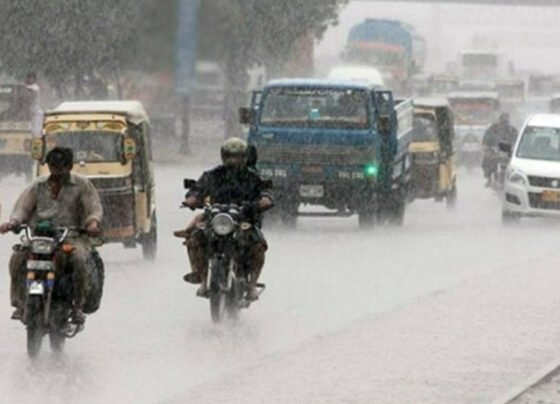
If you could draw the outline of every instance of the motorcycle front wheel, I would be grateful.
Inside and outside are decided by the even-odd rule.
[[[27,341],[27,351],[29,358],[34,359],[38,357],[41,349],[42,339],[44,334],[43,317],[43,309],[42,298],[39,296],[29,296],[27,300],[25,317],[26,319]]]

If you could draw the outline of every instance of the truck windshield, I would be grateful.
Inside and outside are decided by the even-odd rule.
[[[279,88],[270,90],[264,95],[261,125],[270,126],[332,128],[364,129],[368,127],[368,104],[366,91],[362,90],[347,89],[343,90],[339,89]]]
[[[560,129],[554,128],[535,127],[527,126],[522,136],[516,157],[528,159],[554,161],[560,161]]]
[[[88,131],[77,131],[73,132],[58,132],[47,135],[47,143],[49,150],[56,146],[69,147],[74,151],[75,162],[116,162],[121,160],[121,134],[114,132]]]
[[[449,100],[455,114],[456,123],[460,125],[486,125],[492,123],[494,112],[494,104],[492,101],[478,100],[469,100],[464,99],[460,100]]]
[[[405,63],[405,56],[404,51],[388,49],[363,49],[356,48],[349,50],[348,57],[350,61],[362,63],[379,67],[404,67]]]
[[[492,54],[467,54],[463,56],[463,67],[497,67],[498,62],[497,61],[497,56]]]

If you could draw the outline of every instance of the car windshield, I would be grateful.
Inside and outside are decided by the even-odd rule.
[[[554,161],[560,161],[560,129],[556,128],[535,127],[529,126],[524,131],[517,152],[517,157],[528,159]]]
[[[121,160],[121,135],[116,132],[90,131],[77,131],[73,132],[58,132],[47,135],[47,140],[48,148],[51,149],[56,146],[67,147],[71,148],[74,152],[75,162],[115,162]]]
[[[367,94],[365,90],[357,90],[353,89],[343,90],[336,89],[281,88],[268,91],[263,97],[263,110],[260,123],[266,126],[303,127],[363,129],[367,128],[368,122]]]
[[[494,105],[492,101],[478,100],[449,100],[455,114],[456,124],[463,125],[487,125],[492,123],[494,112]]]
[[[438,141],[438,137],[436,125],[433,118],[428,116],[415,116],[413,123],[413,141],[418,142],[429,142]]]

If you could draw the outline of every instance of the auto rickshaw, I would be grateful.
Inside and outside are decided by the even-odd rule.
[[[32,179],[34,162],[30,157],[30,148],[32,137],[32,107],[35,95],[22,84],[0,84],[0,174],[24,174],[27,180]]]
[[[409,147],[409,151],[412,158],[412,190],[411,194],[413,198],[424,199],[434,198],[438,202],[445,199],[448,207],[454,208],[457,198],[457,182],[453,148],[454,130],[453,112],[445,99],[417,99],[414,103],[413,139]]]
[[[70,147],[74,152],[75,160],[73,172],[86,176],[93,182],[99,192],[104,210],[104,216],[102,224],[104,241],[122,243],[127,249],[141,245],[144,259],[153,260],[157,252],[157,227],[155,189],[150,134],[150,121],[141,103],[137,101],[94,101],[92,102],[66,102],[45,115],[42,138],[34,140],[32,146],[32,157],[39,161],[37,175],[48,175],[48,168],[45,162],[46,153],[56,146]]]

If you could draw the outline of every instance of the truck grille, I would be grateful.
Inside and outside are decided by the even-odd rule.
[[[270,162],[290,164],[290,163],[313,164],[340,165],[360,165],[365,164],[374,160],[375,153],[373,148],[361,149],[348,147],[334,146],[323,147],[319,146],[295,145],[283,146],[261,146],[258,150],[259,160],[266,162]]]
[[[560,188],[560,178],[541,177],[535,176],[529,176],[528,179],[531,186],[547,188]]]

